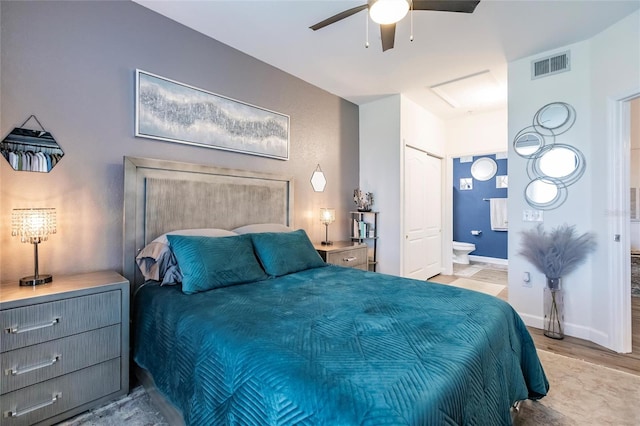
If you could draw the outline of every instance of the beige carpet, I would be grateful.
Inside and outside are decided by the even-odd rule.
[[[553,425],[558,426],[583,425],[606,426],[610,425],[623,426],[640,426],[640,377],[575,359],[554,354],[549,352],[538,350],[539,355],[550,383],[550,390],[547,396],[538,401],[525,401],[521,403],[520,411],[514,414],[514,426],[542,426]],[[131,394],[112,403],[73,418],[60,424],[66,426],[170,426],[150,403],[148,396],[140,386],[132,390]]]
[[[524,401],[521,405],[520,412],[515,416],[514,425],[523,426],[555,425],[559,426],[578,425],[598,425],[635,426],[640,425],[640,376],[629,374],[590,363],[540,350],[537,350],[550,384],[550,390],[547,396],[538,401]]]
[[[487,282],[479,281],[473,279],[463,278],[459,278],[448,284],[449,285],[463,288],[480,292],[488,294],[494,296],[496,296],[506,288],[506,286]]]

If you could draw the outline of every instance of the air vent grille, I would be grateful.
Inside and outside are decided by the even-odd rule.
[[[559,73],[569,71],[570,69],[570,52],[568,51],[563,53],[532,61],[532,79],[534,79]]]

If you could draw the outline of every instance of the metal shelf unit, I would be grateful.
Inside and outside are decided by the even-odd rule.
[[[373,211],[350,211],[351,220],[350,235],[351,241],[363,244],[367,244],[369,248],[368,253],[368,270],[375,272],[378,264],[377,253],[378,227],[378,218],[379,212]]]

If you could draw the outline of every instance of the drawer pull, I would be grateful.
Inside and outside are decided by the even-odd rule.
[[[56,355],[53,359],[37,364],[27,367],[20,369],[16,368],[16,369],[5,369],[5,375],[10,375],[14,376],[19,375],[26,373],[43,368],[51,366],[58,362],[60,359],[61,355]]]
[[[4,411],[4,418],[13,417],[18,417],[30,413],[39,409],[44,408],[51,405],[55,403],[62,398],[62,393],[55,393],[50,400],[44,402],[25,409],[21,411]]]
[[[357,260],[357,257],[353,256],[351,257],[349,257],[343,258],[344,263],[345,262],[351,262]]]
[[[18,334],[45,328],[53,326],[60,322],[60,316],[46,323],[34,325],[21,328],[15,327],[5,329],[5,333],[12,334]]]

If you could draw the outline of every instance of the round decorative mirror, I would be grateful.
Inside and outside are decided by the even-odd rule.
[[[561,178],[568,176],[575,171],[578,163],[575,153],[571,150],[561,147],[556,147],[546,152],[539,160],[539,168],[542,173],[550,177]]]
[[[568,131],[576,121],[576,110],[570,105],[563,102],[553,102],[544,106],[537,111],[533,119],[533,126],[522,129],[515,137],[513,143],[514,151],[522,157],[528,158],[527,167],[527,174],[531,180],[525,188],[524,193],[526,202],[535,209],[544,210],[549,210],[557,208],[565,202],[568,193],[567,188],[581,178],[585,171],[586,167],[585,157],[580,150],[570,145],[555,143],[556,136]]]
[[[556,145],[544,147],[539,154],[533,161],[531,165],[531,170],[535,176],[547,177],[554,178],[562,182],[566,186],[572,185],[583,175],[586,167],[586,164],[583,153],[573,146],[563,144],[556,144]]]
[[[522,157],[527,158],[534,156],[544,147],[545,143],[544,136],[536,132],[532,127],[528,127],[519,132],[516,136],[513,143],[515,152]]]
[[[492,158],[486,157],[481,157],[474,161],[471,167],[471,173],[473,177],[477,180],[482,181],[486,181],[494,177],[497,171],[497,164]]]
[[[545,105],[534,115],[533,126],[537,132],[546,135],[558,135],[564,133],[572,127],[576,118],[576,114],[574,108],[569,104],[562,102],[556,102]]]
[[[550,178],[541,177],[533,180],[525,187],[525,198],[528,204],[534,208],[542,210],[547,210],[556,208],[562,204],[566,199],[567,193],[566,188],[562,183]]]

